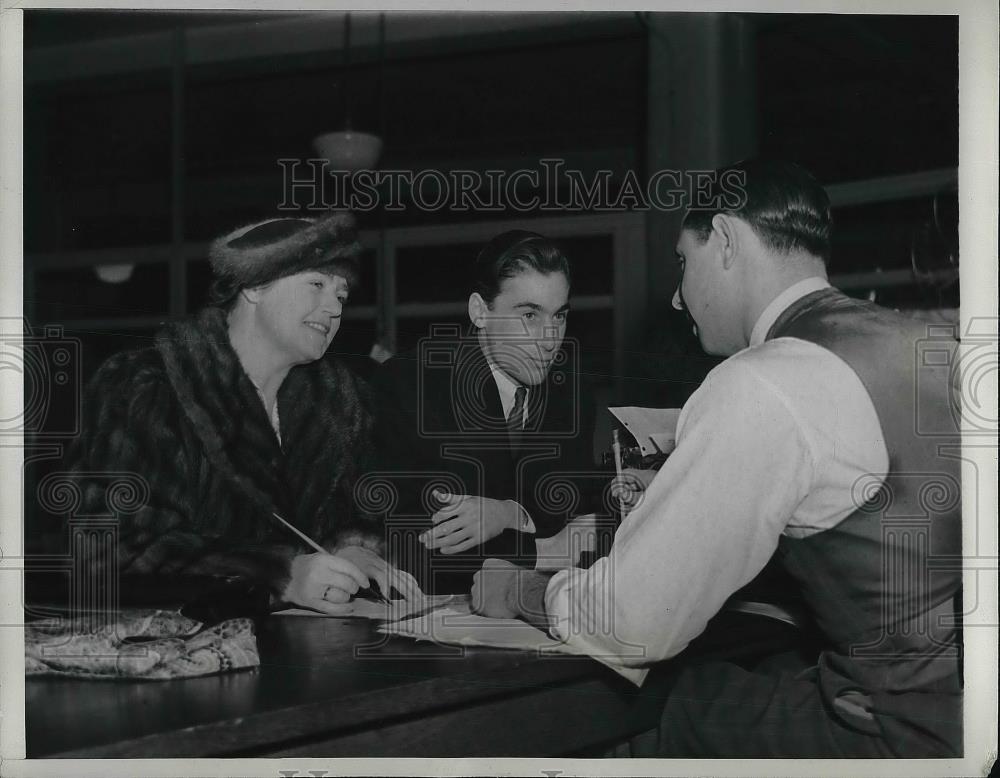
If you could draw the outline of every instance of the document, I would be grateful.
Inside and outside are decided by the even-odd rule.
[[[681,409],[644,408],[634,407],[608,407],[609,412],[632,434],[640,448],[643,456],[649,456],[659,454],[668,454],[674,449],[676,442],[676,429]]]
[[[291,608],[275,612],[271,615],[284,616],[300,616],[338,618],[365,618],[375,620],[393,620],[403,618],[422,611],[444,606],[450,603],[456,598],[461,599],[464,595],[426,595],[421,598],[407,600],[399,599],[384,603],[366,599],[357,599],[350,603],[353,608],[351,613],[335,616],[306,608]]]
[[[353,602],[354,609],[352,613],[332,618],[366,618],[384,622],[376,628],[380,633],[449,645],[494,647],[522,650],[574,653],[562,643],[549,637],[546,633],[519,619],[496,619],[472,614],[469,595],[452,594],[448,595],[432,595],[413,600],[395,600],[388,604],[360,599]],[[272,614],[283,616],[332,617],[327,614],[304,608],[290,608]]]
[[[454,600],[446,605],[412,618],[405,618],[380,625],[378,629],[379,633],[430,641],[441,644],[465,646],[477,646],[562,653],[577,653],[537,628],[519,619],[498,619],[472,614],[468,595],[456,595]]]

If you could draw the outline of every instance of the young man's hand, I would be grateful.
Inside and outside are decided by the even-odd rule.
[[[420,535],[420,539],[428,549],[439,549],[444,555],[464,552],[497,536],[505,530],[518,528],[522,519],[520,506],[512,500],[499,500],[474,496],[451,494],[437,490],[433,496],[443,506],[430,517],[435,526]]]

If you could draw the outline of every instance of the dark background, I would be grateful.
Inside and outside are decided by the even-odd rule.
[[[128,283],[113,286],[96,278],[100,250],[119,248],[148,259],[155,247],[204,242],[238,225],[270,216],[282,193],[277,158],[309,158],[316,134],[341,128],[349,105],[354,128],[383,136],[382,169],[535,168],[542,157],[559,157],[586,173],[608,168],[617,184],[628,171],[649,173],[650,14],[567,14],[558,25],[464,36],[454,32],[378,48],[358,31],[348,64],[338,37],[326,48],[188,64],[182,69],[182,107],[169,64],[150,66],[140,58],[96,75],[75,75],[57,63],[103,42],[173,33],[242,24],[249,29],[302,16],[282,14],[127,12],[27,10],[24,15],[24,233],[27,317],[34,328],[57,324],[79,349],[81,381],[115,350],[149,345],[159,322],[197,309],[210,276],[204,259],[188,261],[182,306],[166,260],[140,262]],[[958,167],[958,24],[956,16],[761,15],[747,17],[754,70],[750,115],[757,152],[798,161],[827,185]],[[947,186],[941,193],[839,207],[831,275],[900,271],[899,281],[846,290],[893,307],[926,310],[958,308],[957,267],[946,258],[957,237],[957,199]],[[604,305],[571,314],[570,335],[582,341],[587,380],[622,404],[680,405],[717,360],[702,353],[683,318],[669,308],[669,291],[651,282],[649,295],[625,302],[643,321],[621,362],[611,322],[624,312]],[[456,303],[466,299],[463,266],[479,245],[469,243],[401,248],[396,262],[397,303]],[[375,252],[366,253],[361,287],[351,297],[360,314],[345,322],[333,348],[362,360],[378,336]],[[568,237],[566,248],[577,267],[575,295],[612,295],[615,276],[610,236]],[[359,215],[365,231],[510,219],[511,215],[410,209],[399,212],[376,211]],[[72,438],[75,399],[53,394],[44,418],[34,430],[62,443]],[[398,316],[398,347],[412,345],[433,322],[464,320],[454,308]],[[416,15],[388,14],[389,29],[422,24]],[[672,245],[654,247],[647,262],[673,262]],[[945,271],[945,279],[930,283],[911,272],[916,257],[919,270]],[[27,473],[26,491],[55,458]],[[28,520],[27,526],[41,534],[44,522]],[[70,259],[37,264],[56,253]],[[691,106],[679,105],[678,122]]]

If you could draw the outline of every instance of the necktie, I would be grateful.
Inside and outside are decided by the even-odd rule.
[[[507,424],[508,432],[512,442],[516,446],[519,442],[523,426],[523,414],[525,401],[527,390],[524,386],[518,386],[515,392],[514,404],[507,418]]]

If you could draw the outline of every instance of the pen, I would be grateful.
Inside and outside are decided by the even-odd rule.
[[[273,516],[286,527],[294,533],[309,546],[318,552],[329,555],[329,552],[297,528],[291,524],[275,512],[271,511]],[[371,593],[377,601],[390,604],[389,600],[381,591],[377,581],[370,578],[370,586],[359,590],[355,596],[365,593]]]
[[[621,450],[618,431],[616,428],[612,430],[612,446],[615,462],[616,472],[619,482],[623,484],[622,477],[622,469]],[[619,507],[621,516],[624,520],[627,514],[627,511],[623,495],[619,490]]]

